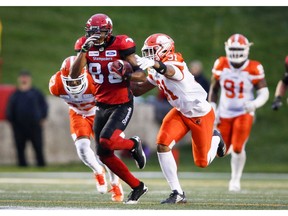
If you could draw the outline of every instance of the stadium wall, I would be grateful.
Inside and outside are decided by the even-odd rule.
[[[49,116],[44,125],[44,139],[45,143],[44,150],[48,165],[49,164],[62,164],[81,161],[78,158],[74,144],[70,135],[68,111],[68,106],[59,98],[51,96],[47,96],[49,107]],[[143,141],[149,147],[151,151],[155,151],[155,141],[159,127],[154,120],[153,106],[145,103],[135,103],[135,107],[133,116],[125,132],[126,137],[130,137],[136,135],[140,136]],[[6,121],[0,121],[0,165],[10,165],[16,164],[16,154],[13,142],[12,132],[9,123]],[[35,164],[34,155],[30,143],[28,143],[26,151],[28,161],[31,164]],[[94,141],[93,143],[93,150],[94,148]]]

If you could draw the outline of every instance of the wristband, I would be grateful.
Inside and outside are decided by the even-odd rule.
[[[275,96],[275,100],[280,101],[282,100],[282,97],[281,96],[277,96],[276,98]]]
[[[88,51],[86,48],[82,47],[80,52],[85,53]]]
[[[153,67],[157,72],[163,75],[165,74],[167,70],[167,66],[162,62],[160,61],[156,61],[159,63],[160,67],[158,68]]]

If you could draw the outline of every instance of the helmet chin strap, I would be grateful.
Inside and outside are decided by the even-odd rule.
[[[93,45],[95,46],[100,50],[98,51],[103,52],[105,49],[108,43],[109,43],[107,39],[109,37],[106,35],[102,43],[96,44]]]

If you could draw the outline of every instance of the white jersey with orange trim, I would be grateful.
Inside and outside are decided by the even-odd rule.
[[[236,69],[231,65],[226,57],[219,57],[215,62],[212,71],[213,76],[219,81],[221,88],[221,92],[218,109],[219,116],[225,118],[229,118],[238,116],[247,113],[244,109],[244,104],[246,101],[250,101],[254,99],[254,85],[258,83],[262,79],[265,77],[263,66],[257,61],[251,60],[247,60],[242,67]]]
[[[69,106],[69,109],[71,109],[75,112],[80,115],[86,116],[90,116],[95,115],[95,111],[96,109],[95,104],[94,89],[94,85],[93,85],[91,76],[87,73],[85,73],[85,77],[86,75],[88,80],[88,85],[87,85],[85,90],[83,90],[83,93],[74,95],[75,94],[71,94],[65,90],[61,77],[61,72],[59,71],[51,77],[49,84],[49,89],[51,94],[55,96],[59,97],[65,101]]]
[[[194,77],[189,71],[187,66],[182,57],[180,53],[176,53],[169,56],[166,61],[163,62],[164,64],[173,66],[175,73],[172,78],[168,78],[161,74],[157,73],[155,69],[151,68],[148,69],[148,76],[147,78],[150,83],[156,86],[163,91],[169,103],[179,111],[185,116],[189,118],[195,117],[199,117],[207,114],[211,109],[211,105],[206,101],[207,93],[199,83],[195,81]]]

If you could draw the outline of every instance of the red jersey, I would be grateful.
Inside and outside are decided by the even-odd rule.
[[[87,63],[87,67],[89,72],[92,76],[94,82],[95,88],[95,98],[97,102],[113,105],[114,104],[122,104],[130,101],[133,97],[132,91],[130,90],[128,81],[124,81],[121,79],[114,78],[112,74],[109,73],[111,66],[112,62],[118,59],[122,59],[136,51],[136,46],[133,40],[126,35],[119,35],[115,36],[112,36],[110,40],[105,47],[99,46],[92,46],[86,54]],[[75,46],[75,50],[79,48],[81,41],[83,44],[86,40],[82,37],[77,40],[77,47]]]

